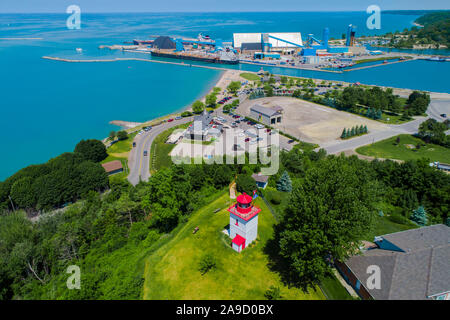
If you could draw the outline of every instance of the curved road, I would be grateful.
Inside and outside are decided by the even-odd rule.
[[[434,119],[440,122],[446,120],[439,115],[446,112],[448,118],[450,114],[450,99],[432,99],[432,100],[427,110],[427,117],[415,117],[415,120],[403,124],[395,125],[389,125],[388,130],[368,134],[347,140],[340,141],[335,144],[326,146],[324,148],[328,154],[338,154],[342,152],[355,149],[359,147],[386,139],[401,134],[414,134],[418,132],[419,127],[422,122],[430,118]],[[320,147],[316,149],[317,151]]]
[[[150,151],[152,143],[157,136],[167,130],[175,126],[193,121],[193,117],[187,117],[182,119],[164,123],[154,127],[149,131],[135,137],[134,141],[137,145],[131,151],[128,160],[129,171],[128,180],[132,185],[137,185],[141,181],[148,181],[150,174],[149,167],[150,169]],[[144,156],[144,151],[147,151],[147,156]]]

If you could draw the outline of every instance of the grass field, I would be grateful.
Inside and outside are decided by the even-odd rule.
[[[129,170],[128,165],[128,155],[132,148],[132,143],[137,133],[137,131],[129,135],[127,139],[120,141],[107,148],[108,157],[101,162],[102,164],[108,162],[112,161],[117,160],[121,161],[124,171],[121,173],[110,176],[111,179],[125,179],[128,175]]]
[[[450,163],[450,149],[437,145],[431,144],[427,144],[421,139],[406,134],[402,134],[388,139],[377,142],[373,144],[361,147],[356,149],[356,152],[363,155],[376,157],[377,158],[395,159],[402,160],[411,160],[423,158],[427,158],[431,161],[437,161],[445,163]],[[400,137],[400,142],[397,146],[396,141],[397,137]],[[417,150],[415,146],[420,143],[421,147]]]
[[[165,143],[167,139],[174,130],[179,129],[183,129],[187,128],[190,124],[184,124],[176,126],[165,131],[156,137],[152,144],[150,154],[151,158],[150,165],[150,172],[153,173],[161,169],[161,168],[168,167],[172,162],[169,154],[175,146],[175,144],[167,144]]]
[[[257,74],[249,73],[241,73],[240,76],[245,79],[251,81],[259,81],[260,79],[260,78]]]
[[[282,284],[279,274],[269,269],[269,257],[264,251],[265,244],[272,236],[275,220],[261,199],[257,199],[256,203],[262,210],[259,216],[258,240],[239,254],[231,248],[229,238],[221,232],[229,224],[229,214],[226,208],[232,203],[227,193],[222,193],[219,197],[192,215],[189,220],[172,239],[162,246],[146,260],[144,289],[143,294],[144,299],[208,299],[244,299],[248,300],[265,299],[264,295],[270,286],[280,287],[282,299],[325,299],[319,288],[306,293],[297,288],[286,286]],[[217,268],[202,275],[198,269],[199,263],[203,255],[208,253],[213,254],[217,261]],[[197,225],[200,230],[195,234],[191,233]],[[213,212],[220,208],[218,213]]]

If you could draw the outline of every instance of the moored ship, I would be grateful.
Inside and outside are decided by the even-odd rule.
[[[222,51],[215,53],[208,54],[204,54],[192,52],[183,52],[185,51],[178,52],[170,50],[156,49],[152,49],[151,52],[152,56],[159,57],[170,58],[184,60],[188,60],[206,62],[210,63],[227,64],[238,64],[239,62],[238,58],[232,52]]]

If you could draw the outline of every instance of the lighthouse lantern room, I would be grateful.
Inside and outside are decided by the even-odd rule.
[[[258,214],[261,209],[252,205],[253,198],[245,193],[237,197],[237,203],[228,208],[230,215],[230,223],[229,234],[232,240],[232,246],[235,251],[240,252],[257,238],[258,222]]]

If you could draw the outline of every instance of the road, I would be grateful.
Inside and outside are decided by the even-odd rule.
[[[417,133],[421,123],[426,120],[431,118],[441,122],[446,120],[439,115],[443,113],[450,114],[450,99],[432,99],[432,100],[427,111],[427,117],[418,117],[414,120],[400,125],[390,125],[387,131],[372,133],[347,140],[340,141],[335,144],[323,147],[327,152],[329,154],[337,154],[349,150],[353,150],[359,147],[389,138],[401,134],[412,134]]]
[[[151,156],[150,151],[152,143],[157,136],[167,130],[175,126],[193,121],[193,117],[187,117],[179,120],[175,120],[172,122],[166,122],[154,127],[149,131],[135,137],[134,141],[137,145],[131,151],[128,160],[129,171],[128,180],[132,185],[137,185],[141,181],[148,181],[150,174],[150,158]],[[147,156],[144,156],[144,151],[147,151]]]

